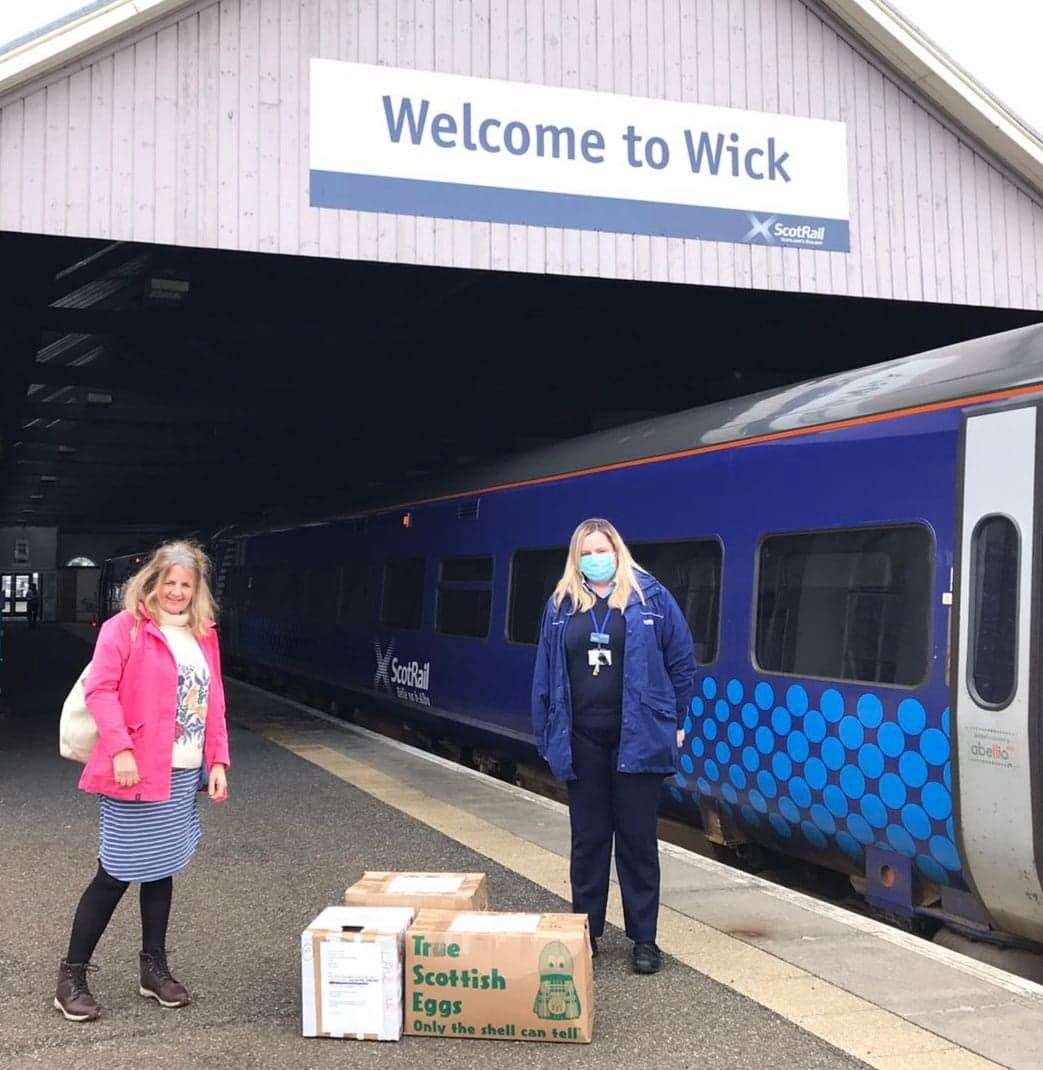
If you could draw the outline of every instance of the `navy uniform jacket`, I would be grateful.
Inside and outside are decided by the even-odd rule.
[[[643,604],[635,591],[624,611],[626,635],[623,670],[623,698],[618,770],[624,773],[675,773],[677,760],[676,731],[683,725],[694,690],[696,668],[691,630],[671,593],[650,574],[635,573],[645,598]],[[574,610],[568,597],[557,607],[549,599],[542,622],[532,689],[532,719],[537,748],[558,780],[574,779],[571,748],[572,710],[564,639],[567,624]]]

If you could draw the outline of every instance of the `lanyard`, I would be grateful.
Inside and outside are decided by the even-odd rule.
[[[606,630],[610,618],[612,613],[612,607],[608,607],[603,620],[599,622],[592,607],[590,614],[594,628],[590,635],[590,641],[599,645],[610,643],[610,637]]]

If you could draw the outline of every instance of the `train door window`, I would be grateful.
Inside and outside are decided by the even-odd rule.
[[[533,644],[538,642],[543,608],[562,575],[567,555],[567,547],[558,547],[553,549],[525,550],[516,552],[512,563],[509,612],[508,617],[508,638],[514,642]]]
[[[688,623],[693,636],[697,662],[706,665],[716,660],[718,643],[722,560],[722,544],[715,539],[633,544],[631,550],[636,561],[651,573],[672,593]]]
[[[443,634],[480,638],[486,638],[489,632],[493,562],[492,557],[468,557],[442,560],[436,611],[436,631]]]
[[[845,530],[767,537],[760,546],[755,645],[756,663],[762,671],[822,678],[908,686],[920,684],[927,675],[930,643],[930,602],[932,567],[932,535],[924,525],[905,525],[885,528]]]
[[[1020,536],[1014,522],[1006,516],[992,515],[982,519],[976,527],[971,540],[972,566],[970,616],[970,692],[981,707],[1000,709],[1011,702],[1016,688],[1016,660],[1018,636],[1018,585],[1020,565]]]
[[[421,626],[423,611],[423,590],[425,563],[423,558],[390,559],[385,563],[381,619],[381,623],[390,628],[415,630]]]
[[[368,563],[364,561],[350,561],[343,564],[341,572],[341,587],[339,611],[338,615],[340,622],[357,626],[368,625],[369,619],[371,596],[370,571]]]

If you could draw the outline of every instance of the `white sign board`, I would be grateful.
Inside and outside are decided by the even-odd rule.
[[[322,207],[840,251],[850,249],[846,125],[839,122],[315,58],[311,62],[311,205]]]

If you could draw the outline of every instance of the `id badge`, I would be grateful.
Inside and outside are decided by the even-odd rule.
[[[593,668],[610,667],[612,663],[612,652],[608,649],[590,649],[588,652],[588,665]]]

